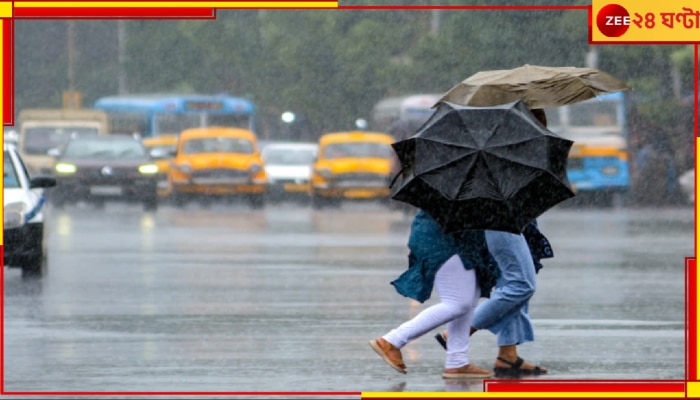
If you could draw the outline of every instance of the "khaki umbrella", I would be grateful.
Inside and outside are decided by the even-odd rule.
[[[556,107],[579,102],[595,97],[601,94],[616,92],[630,89],[625,83],[602,71],[592,68],[536,66],[527,64],[518,68],[506,70],[491,70],[478,72],[456,85],[443,95],[437,103],[448,102],[469,106],[484,107],[499,105],[521,100],[531,109]]]

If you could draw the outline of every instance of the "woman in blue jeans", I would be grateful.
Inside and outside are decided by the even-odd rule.
[[[546,373],[548,369],[525,361],[518,355],[517,345],[534,340],[534,331],[528,311],[529,301],[536,289],[536,274],[540,267],[539,259],[553,256],[548,241],[538,230],[536,220],[526,228],[524,234],[515,234],[498,231],[486,231],[485,235],[488,248],[499,267],[501,274],[489,299],[483,302],[477,307],[472,323],[471,333],[481,329],[487,329],[496,335],[499,348],[497,358],[494,364],[494,372],[498,375],[537,375]],[[543,126],[547,126],[546,113],[541,109],[533,109],[532,112]]]
[[[527,226],[522,235],[499,231],[485,230],[485,237],[488,250],[498,265],[500,275],[489,298],[478,305],[473,316],[470,335],[478,330],[487,329],[496,335],[499,348],[493,371],[498,376],[538,375],[547,373],[547,369],[525,361],[518,355],[517,345],[534,340],[534,331],[528,311],[529,301],[536,289],[536,275],[541,267],[540,259],[554,257],[548,239],[538,231],[537,221],[533,221]],[[540,108],[531,111],[543,125],[547,125],[545,113]],[[436,339],[444,346],[447,334],[443,332],[436,335]]]
[[[490,297],[477,307],[472,323],[472,333],[481,329],[487,329],[496,335],[499,348],[494,367],[495,375],[521,375],[526,374],[539,375],[547,372],[546,368],[525,361],[518,356],[517,345],[534,340],[534,331],[528,312],[529,301],[536,289],[536,270],[532,255],[525,237],[521,234],[486,230],[485,235],[488,248],[499,267],[501,274]]]

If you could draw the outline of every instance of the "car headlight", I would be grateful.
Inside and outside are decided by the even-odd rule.
[[[179,170],[183,173],[188,175],[192,173],[192,169],[191,165],[187,163],[182,163],[184,164],[177,164],[176,167]]]
[[[72,174],[76,172],[77,171],[77,167],[75,165],[67,163],[59,163],[55,165],[55,171],[60,174]]]
[[[325,179],[329,179],[332,177],[332,173],[330,169],[326,168],[321,168],[316,171],[318,175]]]
[[[262,171],[262,167],[260,165],[256,164],[252,164],[249,169],[251,175],[257,174],[258,172]]]
[[[145,164],[139,166],[138,171],[142,174],[154,174],[158,173],[158,166],[154,164]]]
[[[16,228],[24,225],[25,216],[27,205],[23,202],[13,202],[15,203],[10,203],[4,206],[4,229]]]

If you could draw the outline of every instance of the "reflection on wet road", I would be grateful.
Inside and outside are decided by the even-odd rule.
[[[440,376],[445,355],[429,334],[403,349],[410,374],[400,376],[384,364],[371,350],[366,342],[414,315],[425,306],[399,296],[388,283],[406,267],[408,221],[402,214],[374,205],[348,205],[336,211],[314,211],[300,206],[286,205],[253,211],[235,206],[189,207],[183,210],[163,206],[157,213],[143,213],[138,207],[108,205],[105,213],[84,206],[50,211],[49,274],[42,283],[23,282],[17,269],[4,270],[4,381],[6,391],[108,391],[235,392],[246,391],[349,392],[372,391],[482,391],[481,382],[445,383]],[[594,210],[554,209],[540,219],[541,228],[553,243],[556,258],[546,261],[531,308],[537,340],[521,347],[523,356],[550,367],[550,379],[684,379],[684,257],[693,256],[695,235],[692,208],[662,210]],[[471,359],[487,368],[495,357],[495,338],[481,331],[473,337]]]

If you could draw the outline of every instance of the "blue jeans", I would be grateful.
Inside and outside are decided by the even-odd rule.
[[[534,264],[526,241],[523,236],[506,232],[486,230],[485,233],[487,245],[499,267],[501,274],[491,295],[476,308],[472,326],[478,329],[487,329],[497,336],[498,346],[515,345],[534,340],[534,332],[531,320],[528,313],[528,302],[536,290],[536,276]]]

